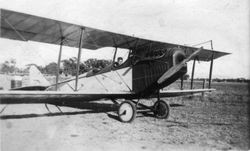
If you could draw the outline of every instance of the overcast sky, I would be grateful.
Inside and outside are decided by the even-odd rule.
[[[213,40],[215,50],[232,53],[233,54],[214,60],[214,66],[213,77],[226,78],[235,78],[239,77],[250,78],[250,63],[249,58],[250,54],[249,47],[249,0],[71,0],[0,0],[0,8],[8,9],[16,11],[63,21],[76,24],[134,36],[149,39],[178,44],[195,44],[209,40]],[[22,67],[29,63],[35,63],[39,65],[45,65],[52,61],[56,62],[58,54],[59,46],[55,45],[33,42],[23,42],[10,40],[0,38],[0,62],[11,58],[15,58],[19,67]],[[83,49],[82,56],[82,60],[89,58],[112,58],[113,49],[105,50],[91,51]],[[195,77],[208,77],[209,64],[200,62],[197,65]],[[77,56],[77,49],[73,48],[63,47],[63,59]],[[193,64],[189,62],[189,70]],[[205,47],[210,48],[208,43]]]

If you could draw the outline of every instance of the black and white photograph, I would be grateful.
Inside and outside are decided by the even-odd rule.
[[[250,0],[92,0],[0,0],[0,151],[123,151],[195,151],[210,151],[250,150],[250,57]]]

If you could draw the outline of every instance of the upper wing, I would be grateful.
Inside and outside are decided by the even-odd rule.
[[[120,48],[133,49],[133,50],[149,48],[153,49],[157,49],[177,47],[177,46],[183,48],[186,54],[189,55],[193,53],[197,48],[163,42],[156,41],[124,35],[92,28],[59,21],[41,17],[26,14],[3,9],[0,9],[1,18],[0,27],[0,37],[17,40],[26,41],[34,41],[60,45],[60,42],[63,36],[64,40],[63,45],[71,47],[79,47],[80,32],[83,27],[84,29],[83,42],[82,47],[87,49],[91,49],[95,50],[104,47],[116,47]],[[222,56],[228,54],[228,53],[221,52],[203,49],[199,56],[199,60],[204,61],[210,60],[212,55],[214,59]]]

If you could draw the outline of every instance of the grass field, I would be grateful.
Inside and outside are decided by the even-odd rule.
[[[216,89],[216,91],[211,93],[205,94],[205,96],[186,97],[172,98],[168,99],[171,104],[181,104],[185,106],[181,111],[176,108],[173,109],[173,114],[175,120],[183,123],[187,126],[193,127],[192,130],[196,133],[207,133],[206,137],[208,136],[214,146],[225,143],[218,149],[229,149],[233,146],[239,149],[249,149],[249,145],[250,141],[249,136],[249,114],[249,84],[245,83],[212,83],[212,87]],[[202,88],[202,82],[195,82],[194,88]],[[181,85],[177,82],[171,86],[177,88]],[[184,84],[187,88],[190,86],[188,82]],[[228,144],[228,148],[223,145]],[[205,139],[201,137],[200,139]],[[221,147],[224,146],[225,148]]]

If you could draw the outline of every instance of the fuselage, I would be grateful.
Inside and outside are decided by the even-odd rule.
[[[156,92],[160,89],[169,85],[178,79],[182,76],[188,71],[186,66],[182,68],[170,77],[160,84],[156,82],[168,69],[182,61],[185,57],[183,51],[178,48],[173,48],[171,49],[161,49],[148,51],[142,50],[131,51],[126,61],[122,64],[117,66],[114,62],[107,67],[101,70],[93,70],[88,73],[79,76],[77,91],[75,88],[75,84],[76,80],[68,80],[70,81],[60,83],[58,87],[58,91],[65,91],[69,92],[72,91],[87,92],[85,93],[96,92],[105,93],[132,92],[142,97],[147,97],[151,95]],[[51,87],[48,89],[52,89],[55,87]]]

